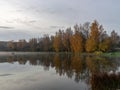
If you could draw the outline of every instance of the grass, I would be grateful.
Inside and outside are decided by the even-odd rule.
[[[120,57],[120,52],[111,52],[107,53],[103,53],[102,56],[113,57]]]

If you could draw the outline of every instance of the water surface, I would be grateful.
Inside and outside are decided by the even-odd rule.
[[[112,90],[119,89],[120,87],[119,82],[120,84],[120,78],[119,74],[120,70],[120,59],[118,58],[111,58],[96,56],[84,56],[67,54],[41,53],[19,53],[12,53],[12,55],[9,51],[9,55],[0,55],[0,90],[99,90],[101,86],[99,85],[102,85],[102,89],[105,90],[107,89]],[[109,78],[109,80],[105,80],[104,78]],[[100,84],[105,82],[108,82],[108,83],[102,84]],[[111,80],[111,84],[109,84],[109,81],[110,80]],[[103,82],[100,81],[102,80]]]

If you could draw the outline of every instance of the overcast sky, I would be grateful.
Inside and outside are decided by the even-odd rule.
[[[82,24],[87,21],[91,22],[96,19],[98,22],[104,26],[104,28],[108,33],[114,29],[119,33],[120,33],[120,0],[0,0],[0,40],[9,40],[16,39],[14,40],[25,38],[27,39],[31,37],[39,37],[44,34],[52,34],[60,28],[63,29],[61,28],[71,27],[75,25],[73,24]]]

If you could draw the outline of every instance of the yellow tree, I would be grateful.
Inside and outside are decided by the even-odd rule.
[[[83,39],[82,34],[83,33],[79,32],[79,28],[77,24],[74,28],[75,28],[75,34],[70,38],[71,46],[72,50],[75,52],[83,52],[84,47],[83,46]]]
[[[86,42],[86,51],[89,52],[93,52],[97,50],[97,46],[96,48],[97,44],[94,39],[88,38],[88,40]]]
[[[99,48],[98,49],[99,43],[99,37],[100,35],[99,26],[97,22],[98,21],[94,21],[92,24],[90,29],[91,29],[90,35],[86,42],[86,51],[89,52],[93,52],[98,50]]]
[[[56,52],[59,52],[60,44],[60,37],[56,35],[54,38],[54,41],[53,46]]]

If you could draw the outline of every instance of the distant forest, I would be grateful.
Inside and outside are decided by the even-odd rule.
[[[92,53],[97,51],[104,52],[109,52],[118,50],[120,47],[120,37],[114,29],[109,36],[106,31],[105,31],[102,25],[99,25],[99,24],[96,20],[91,23],[87,22],[82,25],[75,25],[74,28],[68,27],[67,29],[63,30],[59,29],[59,31],[54,34],[56,35],[47,35],[47,34],[40,38],[32,38],[27,41],[25,39],[19,40],[18,42],[12,41],[14,40],[6,42],[2,41],[0,43],[0,51],[33,51],[50,52],[71,52],[80,53],[85,52]]]

